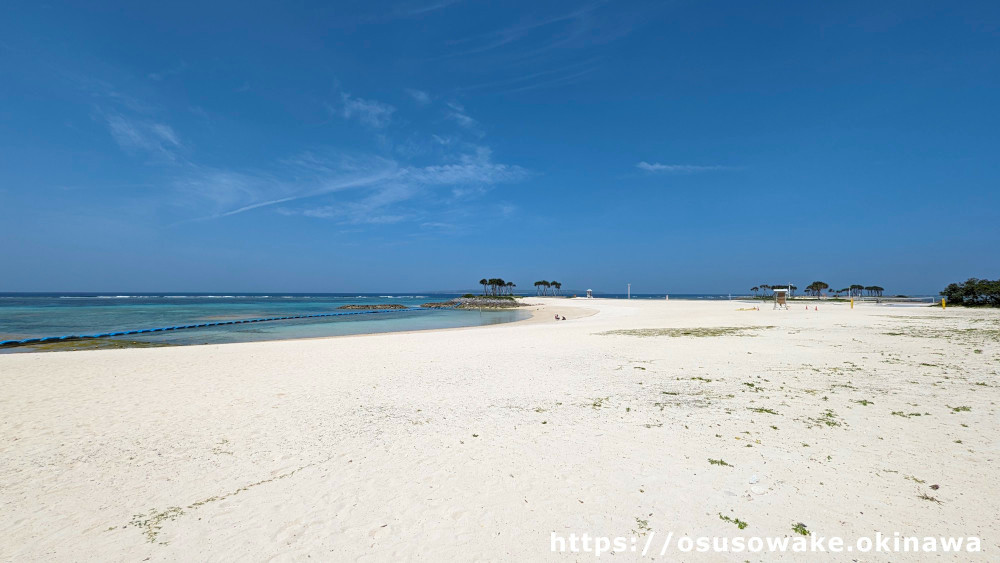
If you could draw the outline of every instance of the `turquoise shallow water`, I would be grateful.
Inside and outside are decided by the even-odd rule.
[[[344,304],[393,304],[416,307],[423,303],[449,300],[455,295],[324,294],[256,295],[244,294],[130,295],[109,293],[103,294],[0,294],[0,341],[30,338],[112,332],[243,319],[334,313]],[[114,337],[134,341],[176,345],[256,341],[475,326],[516,321],[530,316],[526,311],[481,311],[422,309],[421,310],[288,320],[197,328],[149,334]],[[18,351],[17,347],[3,351]]]

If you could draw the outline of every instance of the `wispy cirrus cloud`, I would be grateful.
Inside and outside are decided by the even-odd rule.
[[[452,162],[424,166],[404,165],[392,159],[367,155],[357,156],[309,152],[280,162],[280,170],[264,173],[252,171],[240,172],[200,168],[192,175],[178,181],[174,186],[185,194],[187,202],[203,201],[217,210],[201,219],[218,219],[270,207],[282,214],[335,220],[347,224],[390,224],[412,219],[428,219],[428,205],[448,205],[467,197],[484,193],[496,184],[517,182],[529,177],[529,172],[520,166],[494,162],[491,150],[486,147],[475,147],[468,152],[455,156]],[[447,195],[436,192],[440,188],[449,188]]]
[[[369,132],[377,141],[369,153],[319,148],[251,167],[234,167],[206,160],[206,155],[195,155],[176,130],[161,117],[165,109],[120,101],[130,100],[102,82],[91,89],[101,101],[93,115],[126,153],[151,155],[171,163],[161,190],[149,190],[149,203],[157,209],[170,209],[179,223],[223,219],[249,213],[276,213],[348,225],[456,232],[441,226],[476,222],[477,212],[486,209],[499,219],[511,213],[497,212],[478,198],[498,185],[521,182],[532,174],[516,164],[497,161],[491,148],[483,143],[479,122],[457,101],[441,105],[444,117],[454,125],[433,131],[416,131],[405,119],[394,125],[397,108],[387,103],[339,91],[327,110],[340,118],[355,120],[373,130]],[[407,91],[419,105],[436,103],[433,97],[422,90]],[[412,150],[399,150],[400,142],[420,145]]]
[[[466,140],[470,133],[479,138],[484,137],[478,122],[457,101],[445,104],[445,117],[457,125],[457,130],[449,134],[417,134],[396,128],[374,132],[386,155],[352,154],[327,150],[306,152],[280,162],[266,174],[208,172],[183,182],[189,193],[216,192],[212,200],[216,211],[204,218],[222,218],[271,207],[283,215],[327,219],[346,224],[436,223],[439,213],[450,213],[469,204],[498,184],[519,182],[531,176],[522,166],[495,161],[491,148],[479,142],[471,143]],[[340,113],[344,118],[355,118],[375,128],[386,128],[396,107],[342,93]],[[424,91],[407,91],[417,101],[433,101]],[[391,138],[403,134],[402,146]]]
[[[731,169],[727,166],[712,165],[708,166],[703,165],[671,164],[651,163],[642,161],[636,164],[636,168],[649,173],[668,174],[690,174],[695,173]]]
[[[450,102],[447,104],[446,117],[464,128],[472,130],[478,130],[479,122],[470,116],[462,105],[455,102]]]
[[[374,100],[370,100],[354,97],[345,92],[341,94],[341,103],[338,109],[341,116],[346,119],[356,118],[363,124],[376,128],[384,128],[391,122],[393,113],[397,110],[394,106]]]
[[[120,114],[110,114],[105,116],[106,123],[113,138],[123,150],[131,154],[138,152],[145,152],[155,156],[171,160],[176,159],[176,150],[183,146],[173,128],[166,124],[126,117]]]
[[[425,106],[431,103],[431,96],[427,92],[417,89],[407,88],[404,90],[418,105]]]
[[[499,183],[522,181],[528,176],[527,170],[519,166],[493,162],[491,149],[477,146],[474,153],[461,155],[456,163],[418,167],[411,167],[403,170],[404,177],[424,185],[490,186]]]
[[[495,91],[499,93],[514,93],[566,85],[582,81],[601,70],[603,63],[600,48],[626,36],[650,19],[650,10],[637,7],[624,7],[605,1],[592,1],[575,5],[572,9],[560,12],[545,10],[546,4],[539,4],[540,13],[523,16],[514,24],[447,42],[447,52],[438,57],[461,69],[490,68],[489,80],[466,88]],[[507,78],[495,78],[507,74]]]
[[[512,26],[504,27],[488,33],[453,41],[453,45],[468,45],[470,46],[453,52],[450,56],[465,56],[494,50],[529,38],[535,33],[557,24],[580,21],[597,8],[598,3],[590,3],[569,12],[541,18],[532,18]]]
[[[396,8],[395,13],[410,16],[417,16],[441,10],[462,1],[463,0],[439,0],[435,2],[417,3],[413,3],[401,5]]]

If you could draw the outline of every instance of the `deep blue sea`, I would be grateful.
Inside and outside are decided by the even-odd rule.
[[[339,307],[351,304],[395,304],[418,308],[423,303],[447,301],[459,294],[238,294],[211,294],[109,293],[0,293],[0,341],[105,333],[227,321],[305,315],[316,315],[340,312]],[[516,321],[530,316],[526,311],[420,309],[397,312],[336,316],[217,326],[113,337],[110,339],[141,343],[179,345],[227,343],[474,326]],[[729,299],[728,295],[671,295],[671,299]],[[664,299],[664,294],[632,294],[632,299]],[[0,352],[29,351],[31,347],[0,348]],[[627,298],[625,294],[594,294],[604,298]]]

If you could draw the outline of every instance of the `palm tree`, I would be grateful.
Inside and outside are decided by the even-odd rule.
[[[754,297],[757,297],[758,292],[760,288],[756,286],[755,286],[750,289],[750,290],[754,295]]]
[[[536,295],[540,295],[541,291],[542,282],[540,281],[536,281],[533,285],[535,286],[536,290]]]
[[[488,284],[488,280],[484,278],[480,280],[479,279],[479,284],[483,286],[483,294],[485,297],[486,293],[486,287]]]
[[[513,288],[517,285],[512,282],[506,282],[506,286],[508,290],[508,294],[513,294]]]
[[[561,288],[561,283],[556,281],[552,281],[554,282],[551,282],[552,288],[553,286],[555,290],[554,294],[558,295],[559,291]]]
[[[552,287],[552,283],[548,281],[542,281],[543,291],[543,295],[547,295],[548,293],[548,289]]]

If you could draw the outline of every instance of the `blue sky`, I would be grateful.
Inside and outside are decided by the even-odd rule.
[[[482,276],[501,276],[528,290],[535,279],[558,279],[565,287],[654,293],[727,292],[775,281],[879,284],[891,292],[930,293],[965,277],[1000,277],[1000,5],[994,2],[545,2],[477,2],[454,0],[402,0],[395,2],[245,3],[26,3],[6,6],[0,37],[0,291],[396,291],[472,288]]]

